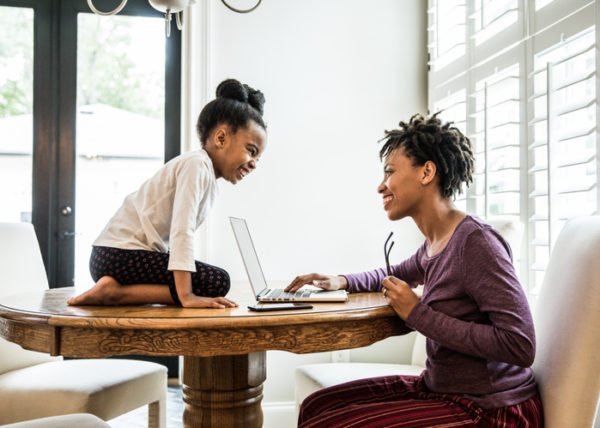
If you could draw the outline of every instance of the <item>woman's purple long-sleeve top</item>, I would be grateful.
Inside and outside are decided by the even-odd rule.
[[[486,409],[501,407],[519,403],[535,395],[537,391],[534,376],[530,368],[535,355],[535,333],[529,305],[512,265],[510,247],[495,230],[475,217],[467,216],[458,226],[444,249],[430,258],[427,254],[427,243],[423,244],[412,257],[392,268],[392,274],[408,283],[412,287],[423,284],[424,288],[421,300],[407,318],[405,325],[427,336],[427,367],[424,375],[426,384],[433,392],[458,393],[474,401]],[[380,291],[386,274],[384,268],[368,272],[346,275],[349,292]]]

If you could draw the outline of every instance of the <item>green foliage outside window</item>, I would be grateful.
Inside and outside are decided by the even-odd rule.
[[[32,113],[33,104],[33,13],[31,9],[7,7],[0,7],[0,118],[9,116]]]
[[[99,17],[88,13],[80,14],[78,34],[78,105],[103,104],[161,120],[164,118],[164,103],[150,102],[148,100],[164,99],[164,73],[134,62],[131,41],[133,32],[137,30],[132,19],[127,17]],[[0,7],[0,118],[5,117],[32,113],[33,105],[33,10],[28,8],[12,7]],[[164,56],[164,46],[156,48],[159,54]],[[161,65],[165,62],[160,60],[153,63]]]

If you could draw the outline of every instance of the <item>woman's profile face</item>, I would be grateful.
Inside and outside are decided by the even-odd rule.
[[[404,154],[404,150],[401,148],[393,151],[386,157],[383,164],[384,176],[382,183],[378,186],[378,193],[382,194],[383,202],[383,207],[387,214],[390,220],[398,220],[407,216],[411,216],[415,211],[422,197],[422,184],[423,170],[424,166],[413,166],[411,160]]]

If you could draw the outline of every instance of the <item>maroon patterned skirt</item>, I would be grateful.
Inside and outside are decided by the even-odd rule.
[[[320,390],[307,397],[302,404],[299,416],[298,426],[302,428],[314,428],[319,427],[338,428],[403,427],[419,428],[446,427],[491,427],[514,428],[518,427],[539,428],[543,427],[543,417],[542,406],[539,394],[515,405],[500,408],[485,410],[472,401],[459,395],[435,393],[428,390],[422,377],[408,376],[386,376],[376,378],[360,379]]]

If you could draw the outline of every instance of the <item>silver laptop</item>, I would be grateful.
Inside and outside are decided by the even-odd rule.
[[[285,292],[284,289],[270,289],[267,285],[245,220],[240,218],[230,217],[230,222],[244,263],[248,278],[256,298],[260,302],[343,302],[347,301],[348,297],[345,290],[326,291],[312,286],[307,285],[295,292]]]

